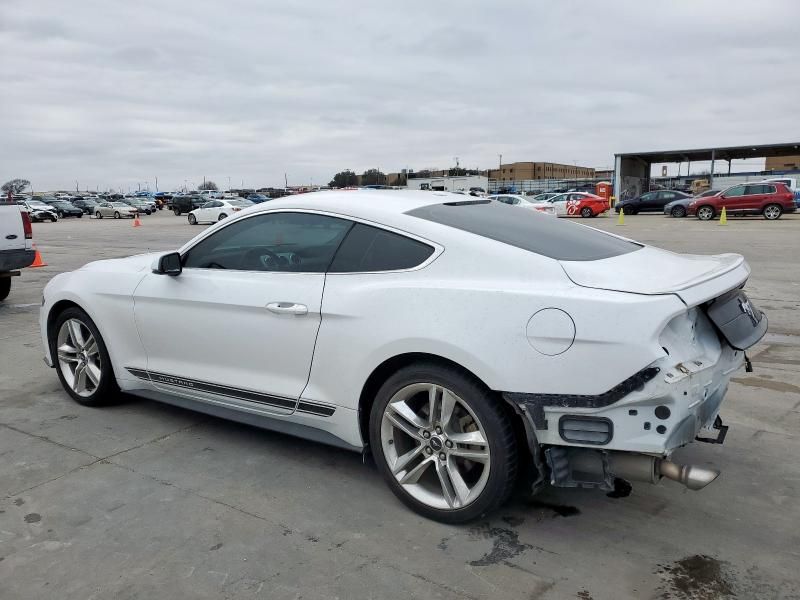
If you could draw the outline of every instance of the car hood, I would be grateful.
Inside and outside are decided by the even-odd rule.
[[[559,261],[566,274],[575,284],[584,287],[648,295],[675,294],[689,306],[695,306],[712,299],[731,289],[742,285],[748,278],[750,269],[742,256],[737,254],[703,255],[679,254],[653,247],[645,246],[636,251],[610,258],[592,261]]]
[[[116,259],[108,259],[91,262],[82,267],[81,270],[102,271],[108,271],[116,273],[123,272],[139,272],[150,268],[154,260],[166,252],[155,252],[153,253],[142,254]]]

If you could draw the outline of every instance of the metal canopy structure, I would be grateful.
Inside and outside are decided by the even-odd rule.
[[[791,156],[800,154],[800,142],[787,143],[703,148],[697,149],[652,151],[648,152],[621,153],[615,154],[615,165],[614,186],[615,194],[619,196],[626,190],[633,190],[637,195],[644,189],[645,183],[649,184],[651,165],[659,163],[670,163],[711,161],[710,182],[713,188],[714,161],[723,160],[728,162],[728,172],[732,160],[768,157]]]

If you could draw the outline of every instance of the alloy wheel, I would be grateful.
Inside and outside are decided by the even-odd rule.
[[[673,217],[680,218],[685,217],[686,213],[686,209],[681,206],[677,206],[672,208],[671,213]]]
[[[780,207],[773,204],[768,206],[764,208],[763,214],[765,218],[769,220],[773,220],[778,219],[781,215],[782,211]]]
[[[697,210],[697,215],[699,219],[704,220],[711,220],[714,215],[713,209],[707,206],[704,206]]]
[[[398,390],[387,404],[382,417],[380,434],[383,453],[391,473],[408,494],[421,503],[436,509],[457,509],[468,505],[478,497],[486,486],[490,469],[490,449],[485,431],[476,415],[467,403],[446,387],[431,383],[415,383]]]
[[[78,319],[73,318],[65,321],[61,326],[58,333],[56,345],[59,368],[67,384],[75,394],[84,397],[91,396],[97,389],[100,384],[102,372],[102,360],[97,342],[88,327]]]

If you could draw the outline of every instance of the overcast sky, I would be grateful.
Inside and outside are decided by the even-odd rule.
[[[28,177],[37,189],[101,188],[125,188],[158,178],[162,191],[212,178],[222,187],[255,187],[288,184],[327,183],[337,170],[378,167],[385,172],[452,165],[457,155],[462,166],[488,168],[502,161],[543,160],[599,167],[612,166],[614,152],[796,141],[800,138],[798,58],[800,54],[800,2],[794,0],[732,1],[497,1],[478,3],[442,0],[392,2],[225,0],[0,0],[0,180]]]

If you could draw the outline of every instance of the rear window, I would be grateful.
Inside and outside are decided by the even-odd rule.
[[[483,201],[438,204],[418,208],[408,212],[409,215],[465,231],[557,260],[574,261],[592,261],[617,256],[638,250],[642,245],[624,240],[594,229],[531,211],[487,200]]]

